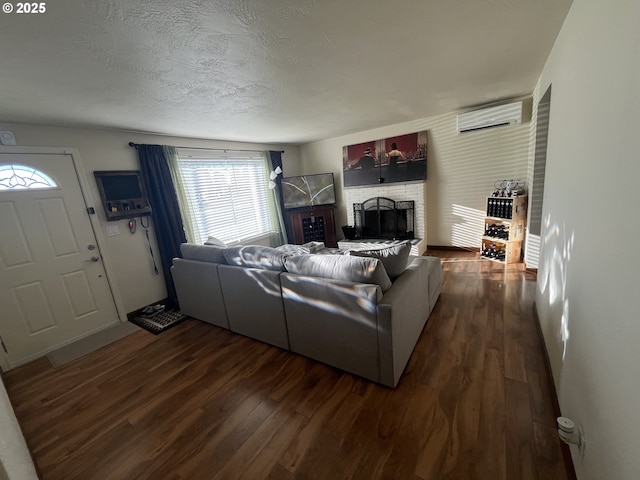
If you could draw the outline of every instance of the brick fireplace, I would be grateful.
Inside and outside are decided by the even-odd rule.
[[[426,249],[426,182],[413,182],[415,183],[395,184],[382,184],[374,186],[362,187],[350,187],[343,190],[344,203],[347,213],[347,220],[349,225],[355,225],[353,206],[354,203],[362,203],[373,197],[382,197],[389,198],[397,202],[402,201],[414,201],[414,216],[415,226],[412,254],[422,255]]]
[[[383,197],[372,197],[364,202],[353,204],[355,232],[359,238],[368,239],[404,240],[415,238],[414,226],[415,224],[414,217],[415,201],[396,201]]]

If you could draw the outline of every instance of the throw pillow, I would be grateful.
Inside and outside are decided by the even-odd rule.
[[[381,262],[376,258],[355,257],[340,255],[298,255],[285,258],[285,266],[287,271],[291,273],[313,276],[353,282],[379,285],[383,293],[391,287],[391,282]]]
[[[405,242],[385,248],[377,249],[354,251],[350,251],[350,255],[355,256],[378,258],[382,263],[387,273],[391,280],[394,280],[402,274],[406,268],[408,263],[408,259],[411,249],[411,243],[407,241]]]
[[[224,249],[216,246],[183,243],[180,247],[181,253],[183,258],[186,259],[202,261],[216,263],[225,264],[226,262],[224,255]]]
[[[204,245],[210,245],[219,247],[223,248],[227,247],[227,244],[219,239],[215,237],[211,236],[210,235],[204,243]]]
[[[252,268],[259,268],[277,271],[285,271],[284,260],[288,255],[272,247],[252,245],[244,246],[229,247],[224,250],[224,254],[227,264]]]

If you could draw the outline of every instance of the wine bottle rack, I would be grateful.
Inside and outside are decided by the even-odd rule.
[[[522,247],[525,231],[527,208],[527,197],[488,197],[484,232],[481,238],[480,256],[483,258],[505,264],[521,262]]]
[[[293,210],[289,210],[287,214],[293,237],[288,240],[292,243],[301,245],[313,241],[325,242],[325,246],[329,248],[337,248],[337,242],[335,229],[334,206],[322,206]]]
[[[521,261],[521,241],[515,241],[511,242],[507,241],[491,240],[483,236],[480,253],[482,258],[483,258],[506,264],[517,263]]]
[[[520,219],[526,221],[527,197],[487,197],[486,217],[505,219]]]
[[[315,241],[324,241],[325,237],[324,218],[322,217],[314,218],[316,217],[311,217],[302,219],[302,225],[303,239],[304,243]]]

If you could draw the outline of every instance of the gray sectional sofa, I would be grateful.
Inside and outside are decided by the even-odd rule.
[[[329,249],[316,254],[298,254],[288,246],[275,248],[257,246],[219,247],[206,245],[182,244],[181,249],[182,258],[173,259],[172,272],[181,310],[184,314],[319,361],[389,387],[397,385],[425,324],[439,296],[441,287],[441,264],[437,257],[409,257],[410,245],[404,244],[371,252],[341,252]]]

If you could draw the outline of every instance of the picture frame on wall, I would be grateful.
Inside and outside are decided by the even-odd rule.
[[[382,183],[402,183],[427,180],[427,151],[428,131],[422,131],[403,135],[351,145],[343,146],[343,175],[344,187],[374,185]]]

